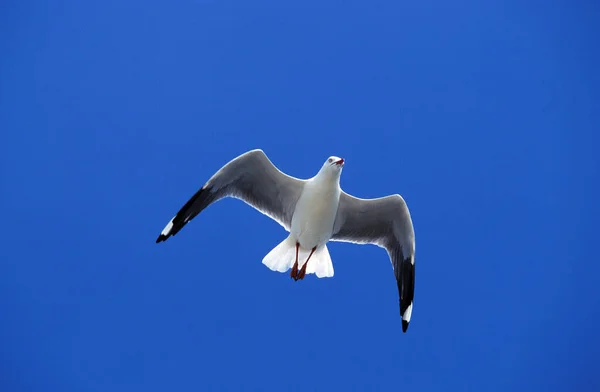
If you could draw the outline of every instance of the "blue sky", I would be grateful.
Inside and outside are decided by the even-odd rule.
[[[0,15],[0,334],[0,389],[4,391],[330,390],[483,391],[590,391],[600,389],[596,364],[600,349],[596,328],[600,320],[598,253],[592,248],[598,220],[598,155],[600,115],[599,5],[592,1],[371,1],[177,1],[4,1]],[[159,245],[153,242],[168,220],[215,171],[232,158],[252,148],[262,148],[276,165],[293,176],[309,178],[331,154],[346,158],[341,187],[360,198],[402,193],[411,210],[416,234],[416,286],[413,316],[408,333],[402,334],[395,280],[385,251],[376,247],[337,243],[329,245],[336,277],[295,282],[262,266],[261,259],[287,235],[278,224],[236,200],[224,200],[208,208],[175,237]]]

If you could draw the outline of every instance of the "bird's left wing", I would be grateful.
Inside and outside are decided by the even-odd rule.
[[[359,199],[342,191],[331,240],[364,244],[368,243],[377,245],[386,249],[391,260],[398,287],[403,333],[407,330],[411,317],[413,304],[415,276],[415,236],[411,216],[404,199],[398,194],[375,199]]]
[[[164,241],[178,232],[191,220],[209,205],[225,197],[231,197],[240,199],[264,214],[272,218],[289,231],[295,206],[301,194],[305,181],[287,175],[274,166],[262,150],[258,149],[243,154],[232,160],[224,166],[208,180],[204,186],[193,195],[166,226],[157,239],[157,243]]]

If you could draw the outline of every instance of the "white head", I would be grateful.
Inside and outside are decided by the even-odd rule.
[[[319,174],[326,174],[331,175],[338,178],[340,177],[343,166],[344,166],[345,160],[342,158],[334,156],[330,156],[324,163],[322,167],[319,172]]]

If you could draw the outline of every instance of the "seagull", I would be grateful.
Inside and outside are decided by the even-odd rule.
[[[193,218],[210,205],[226,197],[237,198],[279,223],[290,234],[265,256],[262,263],[272,270],[283,273],[291,269],[290,275],[295,281],[304,279],[305,275],[313,273],[319,278],[333,277],[334,271],[332,261],[326,245],[330,240],[360,244],[373,244],[385,249],[390,259],[398,288],[402,331],[406,332],[412,315],[415,275],[415,237],[411,216],[405,200],[398,194],[372,199],[361,199],[344,192],[340,186],[340,177],[345,162],[343,158],[332,156],[327,159],[314,177],[306,180],[295,178],[284,173],[275,166],[261,149],[255,149],[238,156],[222,167],[194,194],[168,223],[158,237],[155,243],[160,243],[175,235]],[[306,261],[301,262],[307,254]]]

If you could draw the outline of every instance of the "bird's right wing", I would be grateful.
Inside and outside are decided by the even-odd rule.
[[[297,202],[301,194],[305,181],[285,174],[274,166],[262,150],[256,149],[243,154],[229,162],[210,178],[203,187],[194,194],[166,226],[157,239],[157,243],[163,241],[176,234],[191,220],[209,205],[225,197],[231,197],[240,199],[264,214],[272,218],[289,231],[292,217]]]
[[[399,292],[403,333],[407,330],[411,317],[413,304],[415,275],[415,235],[409,210],[403,198],[398,194],[375,199],[361,199],[342,192],[340,200],[333,233],[331,240],[364,244],[368,243],[377,245],[386,249],[391,260]]]

